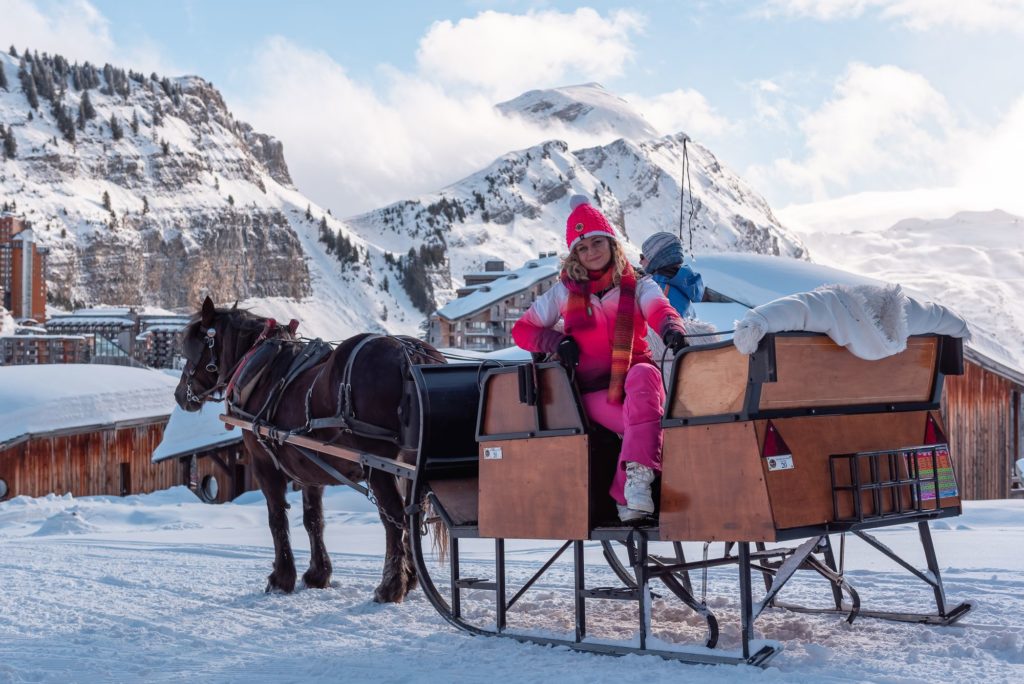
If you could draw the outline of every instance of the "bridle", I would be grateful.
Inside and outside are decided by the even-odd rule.
[[[210,396],[225,389],[230,390],[236,376],[262,342],[279,332],[293,335],[299,323],[294,319],[286,326],[278,326],[275,319],[271,318],[265,321],[261,332],[245,353],[241,355],[227,373],[220,373],[216,348],[217,329],[213,327],[207,328],[200,344],[207,349],[199,349],[197,353],[186,353],[185,357],[191,366],[188,372],[185,388],[186,401],[200,404],[207,401],[221,402],[226,399],[228,391],[218,397]],[[197,394],[192,386],[193,378],[201,363],[203,356],[206,352],[210,355],[205,367],[206,372],[216,375],[217,382],[209,389]]]
[[[186,359],[191,365],[185,387],[186,400],[190,402],[200,404],[206,401],[209,396],[227,387],[227,382],[219,379],[217,375],[218,380],[213,386],[199,394],[195,393],[192,386],[193,378],[205,352],[201,349],[199,354],[193,359],[186,355]],[[218,360],[215,347],[217,330],[211,327],[206,330],[203,345],[209,353],[209,358],[204,369],[211,374],[217,374],[219,370]],[[216,402],[223,401],[224,397],[208,399]]]

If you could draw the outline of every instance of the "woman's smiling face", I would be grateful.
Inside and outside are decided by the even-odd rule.
[[[611,250],[609,238],[602,236],[594,236],[596,237],[584,238],[575,246],[574,250],[581,264],[587,269],[593,271],[602,270],[607,267],[611,260]]]

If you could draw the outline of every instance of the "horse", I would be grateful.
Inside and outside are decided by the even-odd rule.
[[[306,434],[316,440],[414,464],[416,447],[399,437],[415,433],[416,408],[407,389],[409,364],[444,363],[443,357],[431,346],[414,338],[359,334],[331,349],[321,342],[320,355],[299,364],[305,345],[295,338],[295,325],[282,326],[237,307],[217,309],[209,296],[182,333],[182,349],[186,362],[174,394],[178,406],[189,412],[199,411],[203,403],[226,397],[228,411],[257,420],[286,431],[308,427],[311,418],[330,416]],[[328,468],[318,465],[293,446],[258,437],[246,429],[242,439],[266,503],[275,552],[273,568],[267,579],[266,592],[292,593],[296,584],[296,568],[289,538],[286,495],[290,479],[302,489],[303,523],[310,540],[310,565],[301,578],[306,588],[330,587],[332,566],[323,538],[324,525],[322,496],[325,485],[366,483],[375,500],[386,535],[386,552],[381,581],[373,593],[378,603],[400,602],[417,584],[409,537],[400,488],[396,476],[343,459],[321,455]],[[257,357],[266,362],[262,372],[253,372],[246,388],[237,386]],[[343,410],[350,419],[347,424],[337,425]],[[285,384],[284,379],[290,370],[295,377]]]

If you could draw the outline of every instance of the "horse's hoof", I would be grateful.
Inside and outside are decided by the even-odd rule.
[[[331,574],[330,573],[307,571],[303,576],[302,580],[305,587],[316,589],[324,589],[329,587]]]
[[[403,601],[406,593],[401,587],[387,587],[379,586],[375,589],[374,596],[374,603],[399,603]]]
[[[293,592],[295,583],[293,578],[289,584],[280,580],[276,580],[273,575],[268,577],[268,581],[265,589],[265,593],[276,593],[289,594]]]

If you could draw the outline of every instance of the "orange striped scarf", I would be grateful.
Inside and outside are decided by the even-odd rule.
[[[620,298],[617,307],[613,340],[608,398],[610,402],[619,404],[623,403],[625,378],[630,365],[632,354],[636,282],[636,276],[632,266],[627,263],[620,279]],[[602,272],[590,273],[590,280],[585,282],[574,281],[563,271],[560,279],[570,292],[565,314],[566,332],[571,335],[574,330],[587,329],[595,325],[589,299],[591,292],[600,293],[613,285],[613,268],[609,267]]]

